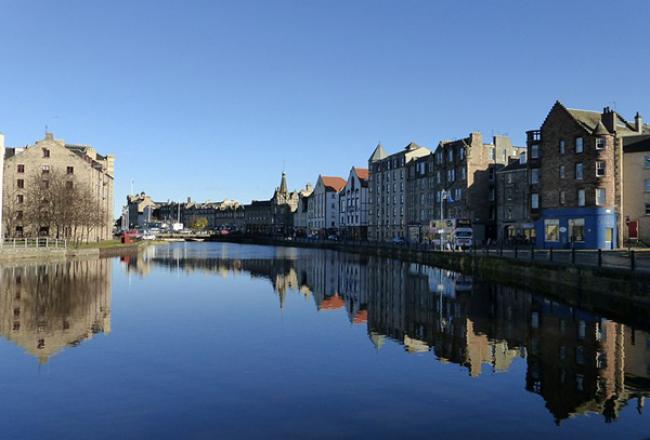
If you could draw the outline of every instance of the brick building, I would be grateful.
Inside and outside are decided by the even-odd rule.
[[[531,217],[535,220],[537,246],[548,248],[598,248],[605,249],[616,248],[622,242],[623,232],[621,221],[623,198],[623,141],[626,137],[650,133],[650,129],[638,116],[632,124],[608,107],[601,112],[568,108],[556,101],[540,129],[527,132]]]
[[[635,242],[650,246],[650,135],[627,136],[623,141],[623,162],[624,166],[623,181],[623,216],[625,223],[623,229],[625,241]]]
[[[502,242],[510,242],[525,243],[534,242],[535,236],[534,224],[530,218],[529,197],[529,185],[528,170],[525,152],[522,152],[519,159],[511,159],[509,164],[497,171],[496,197],[497,239]]]
[[[434,153],[417,158],[408,165],[407,192],[407,219],[409,227],[409,239],[415,241],[432,238],[434,222],[441,219],[469,219],[472,223],[476,240],[480,242],[487,238],[496,239],[496,196],[495,171],[507,164],[510,157],[518,156],[518,150],[506,136],[494,136],[492,145],[484,143],[480,133],[471,133],[467,138],[440,142]]]

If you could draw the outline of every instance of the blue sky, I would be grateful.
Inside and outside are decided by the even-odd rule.
[[[233,198],[245,201],[270,197],[285,166],[291,189],[315,181],[319,173],[346,177],[351,165],[364,166],[379,139],[390,153],[413,141],[426,146],[475,131],[511,135],[516,143],[523,144],[525,130],[538,127],[556,98],[571,107],[597,109],[610,105],[630,119],[637,110],[650,119],[648,84],[650,59],[647,23],[650,1],[427,1],[341,0],[125,1],[73,0],[57,1],[0,0],[0,128],[11,146],[28,144],[42,137],[45,126],[70,143],[91,143],[101,152],[116,154],[116,206],[121,205],[134,178],[136,191],[145,191],[158,200],[192,197],[200,201]]]

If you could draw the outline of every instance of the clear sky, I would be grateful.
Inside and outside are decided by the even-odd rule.
[[[465,136],[471,131],[511,135],[516,144],[524,144],[524,130],[539,127],[556,98],[570,107],[595,109],[611,106],[630,119],[637,110],[650,121],[648,1],[547,0],[543,1],[381,0],[140,1],[130,0],[0,0],[0,128],[11,147],[29,144],[43,137],[44,125],[67,142],[92,144],[101,152],[116,155],[116,206],[122,205],[133,178],[136,191],[145,191],[158,200],[191,198],[202,201],[235,198],[245,202],[270,197],[284,167],[292,190],[316,180],[318,174],[347,176],[351,166],[364,166],[378,140],[392,153],[411,141],[434,147],[439,140]]]

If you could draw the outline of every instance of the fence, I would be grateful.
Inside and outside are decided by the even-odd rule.
[[[599,267],[637,271],[650,272],[650,250],[630,249],[608,250],[583,250],[569,249],[565,250],[543,249],[538,249],[531,246],[511,246],[507,247],[498,245],[490,246],[476,247],[466,250],[446,249],[441,251],[437,246],[423,243],[396,243],[363,241],[296,239],[298,243],[324,244],[324,243],[344,245],[372,249],[405,249],[424,252],[451,253],[462,252],[495,257],[521,260],[553,262],[558,264],[578,266]]]
[[[0,241],[0,250],[8,250],[12,249],[14,250],[43,248],[60,249],[64,249],[68,247],[68,241],[61,239],[53,239],[43,237],[45,238],[36,238],[32,239],[28,238],[20,239],[5,239]]]

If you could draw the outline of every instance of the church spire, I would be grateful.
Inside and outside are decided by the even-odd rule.
[[[287,194],[288,192],[288,190],[286,180],[286,174],[283,170],[282,174],[281,183],[279,190],[280,194]]]

